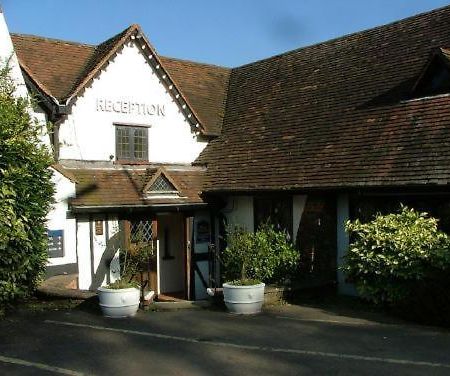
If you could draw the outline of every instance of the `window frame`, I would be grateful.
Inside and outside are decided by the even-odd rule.
[[[150,126],[146,125],[136,124],[114,123],[115,129],[115,145],[116,161],[124,163],[145,163],[149,161],[149,150],[148,129]],[[121,151],[119,147],[120,143],[119,142],[119,133],[120,131],[124,132],[125,130],[128,134],[128,138],[129,156],[124,156]],[[137,137],[144,140],[142,148],[143,157],[136,157],[136,141]],[[145,134],[140,137],[136,135],[136,131],[142,132]]]
[[[293,195],[279,195],[275,194],[273,195],[267,194],[269,195],[257,195],[253,197],[253,209],[254,231],[256,231],[259,225],[264,222],[264,220],[260,221],[261,216],[262,217],[261,213],[258,213],[258,210],[262,209],[265,211],[272,211],[277,205],[285,206],[285,210],[283,215],[287,218],[286,228],[281,230],[287,231],[292,240],[293,234]],[[273,221],[272,224],[277,225]]]

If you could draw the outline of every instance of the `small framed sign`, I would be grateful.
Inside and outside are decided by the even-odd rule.
[[[96,220],[95,223],[95,235],[103,235],[103,221],[101,220]]]
[[[48,250],[49,258],[63,257],[64,255],[64,231],[62,230],[49,230],[47,231],[48,241]]]
[[[205,220],[202,220],[197,223],[196,234],[196,242],[199,243],[203,243],[210,242],[210,226],[209,222]]]

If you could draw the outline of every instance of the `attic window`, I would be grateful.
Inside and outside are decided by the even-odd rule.
[[[160,174],[149,187],[146,191],[147,194],[155,196],[159,195],[170,196],[174,195],[176,196],[178,195],[178,191],[174,184],[169,181],[169,180],[164,174]]]
[[[420,76],[414,87],[412,95],[413,98],[420,98],[450,93],[450,67],[446,61],[446,57],[440,54],[438,54],[433,57]]]
[[[160,175],[155,181],[150,188],[149,191],[160,192],[172,192],[176,191],[176,190],[172,183],[170,183],[166,177],[162,175]]]
[[[144,197],[145,195],[147,199],[156,198],[175,198],[180,197],[180,191],[178,187],[176,182],[170,177],[165,169],[161,167],[155,172],[153,172],[153,176],[144,187],[143,190]]]

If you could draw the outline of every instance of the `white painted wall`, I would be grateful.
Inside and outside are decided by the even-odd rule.
[[[85,217],[77,217],[76,223],[77,225],[77,254],[79,274],[78,277],[78,287],[83,290],[88,290],[90,287],[92,279],[91,272],[91,264],[90,241],[90,229],[89,218]]]
[[[0,8],[0,65],[3,66],[9,59],[10,76],[13,80],[16,86],[16,95],[22,97],[26,97],[28,94],[16,54],[14,52],[13,46],[3,12],[2,12]]]
[[[184,291],[185,287],[185,267],[184,230],[184,219],[182,215],[170,213],[172,214],[162,214],[157,217],[158,225],[159,255],[160,292],[163,294],[167,292],[175,292]],[[170,259],[164,259],[165,253],[166,241],[164,232],[167,228],[168,234],[168,240],[169,254],[174,257]]]
[[[244,227],[249,231],[254,231],[254,223],[253,196],[229,196],[227,199],[227,206],[221,211],[227,219],[229,225],[239,225]]]
[[[32,117],[36,120],[39,127],[39,139],[42,144],[46,146],[49,151],[52,152],[52,149],[50,137],[47,130],[47,121],[48,121],[46,113],[44,112],[42,108],[38,106],[34,106],[33,110]]]
[[[77,262],[76,249],[76,222],[74,218],[68,217],[68,199],[75,196],[75,183],[70,180],[54,169],[50,169],[53,171],[52,181],[55,186],[55,194],[54,196],[55,202],[52,207],[47,216],[47,221],[46,225],[48,230],[64,230],[64,257],[49,258],[47,265],[51,266],[75,263]]]
[[[78,256],[79,278],[79,288],[83,290],[95,290],[97,287],[114,281],[120,277],[119,252],[123,240],[122,236],[123,230],[120,222],[115,217],[107,218],[103,216],[95,217],[82,217],[77,219],[77,242]],[[95,220],[102,220],[103,234],[96,235],[95,230]],[[91,233],[93,247],[91,250]]]
[[[0,9],[0,67],[1,67],[8,62],[10,70],[9,74],[16,86],[15,95],[19,97],[28,97],[28,92],[17,57],[15,53],[7,25],[2,11]],[[29,112],[32,118],[37,120],[40,127],[41,136],[40,138],[41,142],[51,150],[50,141],[46,128],[46,121],[47,123],[46,115],[37,105],[36,108],[30,108]]]
[[[59,136],[61,145],[60,152],[60,159],[93,160],[109,161],[111,155],[115,157],[115,122],[144,124],[151,125],[148,132],[149,138],[149,158],[150,162],[171,163],[191,163],[207,144],[195,138],[187,121],[144,57],[134,41],[130,41],[118,54],[85,91],[78,97],[65,121],[61,123]],[[158,115],[139,114],[134,106],[134,113],[127,113],[131,103],[141,103],[157,105],[164,109],[164,116]],[[104,99],[113,101],[109,105],[109,111],[99,110],[107,107],[102,105],[98,106],[97,99]]]

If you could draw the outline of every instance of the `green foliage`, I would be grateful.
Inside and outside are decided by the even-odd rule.
[[[32,120],[29,111],[31,104],[28,99],[14,97],[14,85],[9,76],[9,69],[6,65],[0,71],[0,227],[0,304],[26,295],[35,288],[44,271],[47,258],[47,238],[45,230],[46,216],[51,204],[53,195],[53,186],[51,182],[51,172],[48,168],[52,162],[50,154],[39,142],[39,126],[36,121]]]
[[[241,280],[237,279],[239,280],[228,281],[227,283],[234,286],[252,286],[261,283],[261,281],[260,280],[252,279],[245,279]]]
[[[258,282],[262,281],[266,283],[279,283],[290,277],[297,270],[299,258],[299,253],[291,243],[287,239],[286,233],[275,230],[273,226],[269,224],[264,224],[254,233],[249,232],[238,226],[228,229],[227,234],[227,247],[224,251],[222,257],[225,277],[230,280],[235,284],[245,285],[247,280],[252,280]]]
[[[106,288],[111,289],[119,289],[134,288],[138,288],[140,287],[138,282],[134,280],[120,279],[114,282],[109,284]]]
[[[346,223],[346,229],[351,235],[352,241],[343,268],[350,281],[354,282],[361,295],[374,303],[383,303],[394,306],[403,304],[413,299],[418,290],[419,284],[421,290],[425,291],[429,282],[436,279],[440,275],[447,275],[450,270],[450,237],[437,229],[437,219],[428,217],[427,213],[421,213],[403,206],[399,213],[384,215],[377,215],[375,219],[368,223],[362,223],[358,220]]]
[[[145,240],[142,233],[138,233],[132,240],[133,240],[129,247],[123,249],[120,253],[120,271],[121,269],[120,279],[107,286],[109,288],[116,289],[132,287],[139,287],[139,284],[134,279],[139,272],[148,270],[150,261],[154,256],[154,251],[153,242]]]

